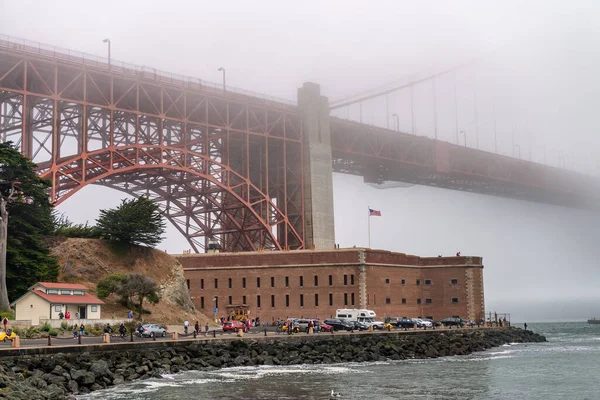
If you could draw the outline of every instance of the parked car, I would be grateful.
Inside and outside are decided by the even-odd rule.
[[[415,323],[412,319],[406,318],[400,318],[395,322],[395,326],[399,328],[414,328],[412,327],[416,324]]]
[[[443,319],[440,322],[445,326],[455,326],[462,327],[464,324],[463,320],[461,318],[457,317],[451,317]]]
[[[300,332],[308,332],[309,319],[296,319],[294,322],[294,327],[296,327],[297,326],[299,328]]]
[[[233,321],[228,321],[223,324],[223,331],[227,332],[228,331],[232,331],[237,332],[240,328],[244,332],[248,331],[247,330],[247,325],[243,322],[235,320]]]
[[[418,328],[432,328],[433,326],[432,322],[426,319],[416,318],[412,319],[416,322]]]
[[[327,324],[323,322],[317,325],[319,325],[319,330],[322,332],[330,332],[334,329],[333,328],[332,326]]]
[[[137,335],[143,337],[154,337],[159,336],[163,337],[166,336],[166,329],[158,325],[154,324],[145,324],[138,328],[136,332]]]
[[[0,332],[0,341],[1,341],[5,342],[9,340],[12,341],[16,336],[15,332],[10,329],[6,330],[8,331],[4,331]]]
[[[333,330],[337,331],[342,330],[350,331],[353,329],[353,325],[346,321],[338,319],[326,319],[324,322],[328,325],[332,326]]]
[[[433,321],[432,319],[426,318],[423,320],[428,321],[432,324],[433,327],[438,327],[442,325],[439,321]]]
[[[352,321],[354,331],[355,330],[364,331],[369,329],[370,325],[357,321]]]
[[[383,330],[385,325],[383,321],[373,321],[369,324],[372,325],[374,329]]]

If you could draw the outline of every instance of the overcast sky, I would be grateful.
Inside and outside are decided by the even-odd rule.
[[[471,63],[453,76],[441,77],[436,83],[436,106],[438,113],[434,120],[431,84],[415,87],[415,133],[432,137],[436,119],[440,139],[456,142],[459,127],[458,143],[475,146],[477,138],[481,149],[517,156],[598,175],[600,84],[597,74],[600,69],[600,4],[596,1],[377,1],[230,2],[180,1],[105,1],[100,2],[0,0],[0,33],[105,56],[104,38],[111,38],[113,59],[220,82],[219,66],[226,67],[229,85],[293,100],[303,81],[318,82],[331,101],[432,71],[439,71],[458,64]],[[512,312],[517,319],[581,319],[600,313],[594,302],[600,299],[597,288],[600,283],[596,246],[600,231],[599,214],[472,194],[419,187],[378,190],[362,184],[360,177],[334,175],[337,241],[343,246],[367,244],[365,208],[369,205],[382,211],[383,217],[372,220],[372,247],[424,255],[453,254],[457,251],[484,256],[487,309]],[[58,207],[76,221],[94,220],[100,209],[116,205],[121,195],[104,188],[88,187]],[[389,96],[390,113],[398,113],[401,131],[412,131],[409,91],[401,91]],[[363,121],[383,126],[395,123],[386,118],[384,98],[363,105]],[[172,227],[161,247],[175,253],[187,248],[186,241]],[[358,119],[357,106],[337,111],[336,115]],[[457,86],[457,113],[453,101],[453,86]],[[477,92],[477,119],[472,104]]]

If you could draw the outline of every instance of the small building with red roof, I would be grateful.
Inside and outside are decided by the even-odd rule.
[[[83,285],[79,284],[48,282],[39,282],[29,288],[27,293],[11,303],[11,307],[15,309],[15,319],[24,320],[31,320],[31,325],[39,325],[41,320],[67,318],[72,320],[85,319],[101,319],[101,307],[104,302],[91,294],[87,293],[87,288]]]

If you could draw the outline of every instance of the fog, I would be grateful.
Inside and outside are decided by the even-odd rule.
[[[599,69],[600,5],[595,1],[433,2],[396,1],[262,2],[104,1],[96,4],[71,1],[0,1],[0,33],[104,56],[108,50],[102,40],[110,37],[113,59],[220,82],[219,66],[227,69],[227,84],[295,101],[297,88],[305,81],[318,82],[331,101],[458,65],[467,64],[452,75],[436,79],[435,118],[431,85],[425,83],[414,88],[416,126],[412,126],[409,91],[397,91],[388,97],[389,111],[386,115],[385,97],[365,102],[362,111],[362,122],[394,127],[390,114],[397,113],[400,130],[433,137],[436,125],[439,139],[493,151],[599,176],[598,149]],[[366,206],[382,210],[383,217],[372,219],[372,247],[423,255],[452,254],[458,252],[484,256],[486,309],[512,313],[514,319],[531,321],[577,319],[600,315],[598,287],[600,278],[595,246],[600,233],[598,213],[480,195],[415,186],[382,190],[365,185],[360,177],[334,175],[336,239],[342,246],[367,245]],[[76,221],[94,220],[99,209],[115,206],[122,195],[105,188],[87,187],[58,208]],[[161,248],[173,253],[188,248],[187,243],[171,226]],[[360,119],[357,106],[334,111],[340,117]],[[452,94],[456,84],[456,108]]]

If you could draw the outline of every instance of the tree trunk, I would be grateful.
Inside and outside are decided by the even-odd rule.
[[[7,289],[6,276],[6,268],[7,246],[8,213],[6,208],[7,202],[0,194],[0,312],[11,312]]]
[[[139,318],[142,322],[143,321],[142,317],[143,313],[143,308],[142,308],[144,297],[139,297]]]

